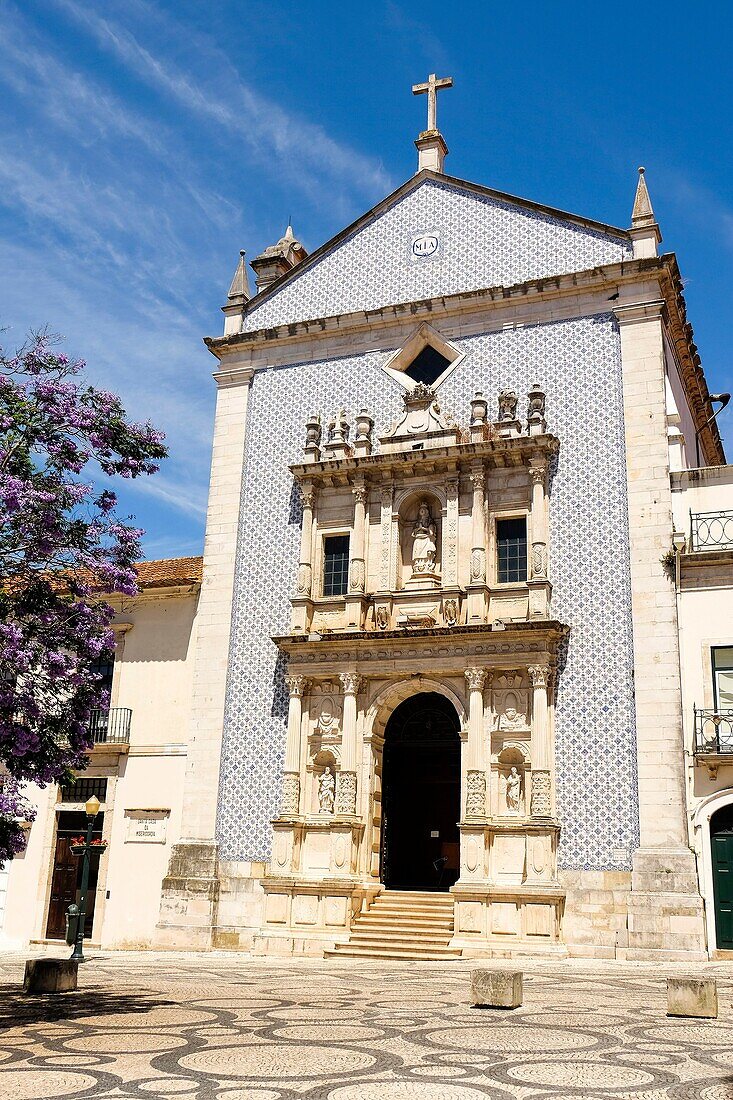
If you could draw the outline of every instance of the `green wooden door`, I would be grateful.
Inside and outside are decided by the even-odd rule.
[[[717,938],[717,947],[722,950],[733,950],[733,832],[730,828],[723,831],[713,832],[711,836],[716,926]]]

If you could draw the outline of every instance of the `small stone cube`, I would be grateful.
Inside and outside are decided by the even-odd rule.
[[[718,1015],[717,987],[715,979],[711,978],[698,979],[683,977],[673,977],[667,979],[667,1016],[674,1016],[715,1019]]]
[[[69,959],[38,958],[26,961],[23,988],[26,993],[59,993],[77,990],[78,961]]]
[[[475,969],[471,971],[471,1004],[480,1007],[513,1008],[521,1006],[523,994],[523,976],[521,971]]]

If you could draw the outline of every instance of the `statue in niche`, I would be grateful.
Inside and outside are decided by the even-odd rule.
[[[412,534],[413,543],[412,554],[412,560],[413,574],[434,573],[437,550],[437,527],[433,519],[427,500],[423,499],[420,503],[417,517]]]
[[[332,814],[334,811],[335,793],[335,779],[334,774],[330,767],[326,767],[319,778],[318,788],[319,810],[320,814]]]
[[[516,766],[512,766],[506,780],[506,799],[507,809],[512,813],[519,813],[521,794],[521,776]]]
[[[514,730],[525,730],[527,725],[526,715],[519,711],[517,695],[512,692],[508,692],[505,697],[504,702],[504,709],[499,720],[499,729],[511,731]]]

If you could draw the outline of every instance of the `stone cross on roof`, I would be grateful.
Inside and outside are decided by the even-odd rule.
[[[427,132],[437,131],[437,92],[442,89],[452,87],[453,83],[453,77],[440,78],[436,78],[436,74],[430,74],[427,83],[417,84],[412,86],[412,91],[414,95],[427,94],[428,99]]]

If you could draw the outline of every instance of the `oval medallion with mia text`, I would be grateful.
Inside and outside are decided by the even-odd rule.
[[[439,241],[437,236],[430,234],[424,234],[414,238],[412,244],[412,252],[414,256],[422,258],[433,255],[438,250]]]

